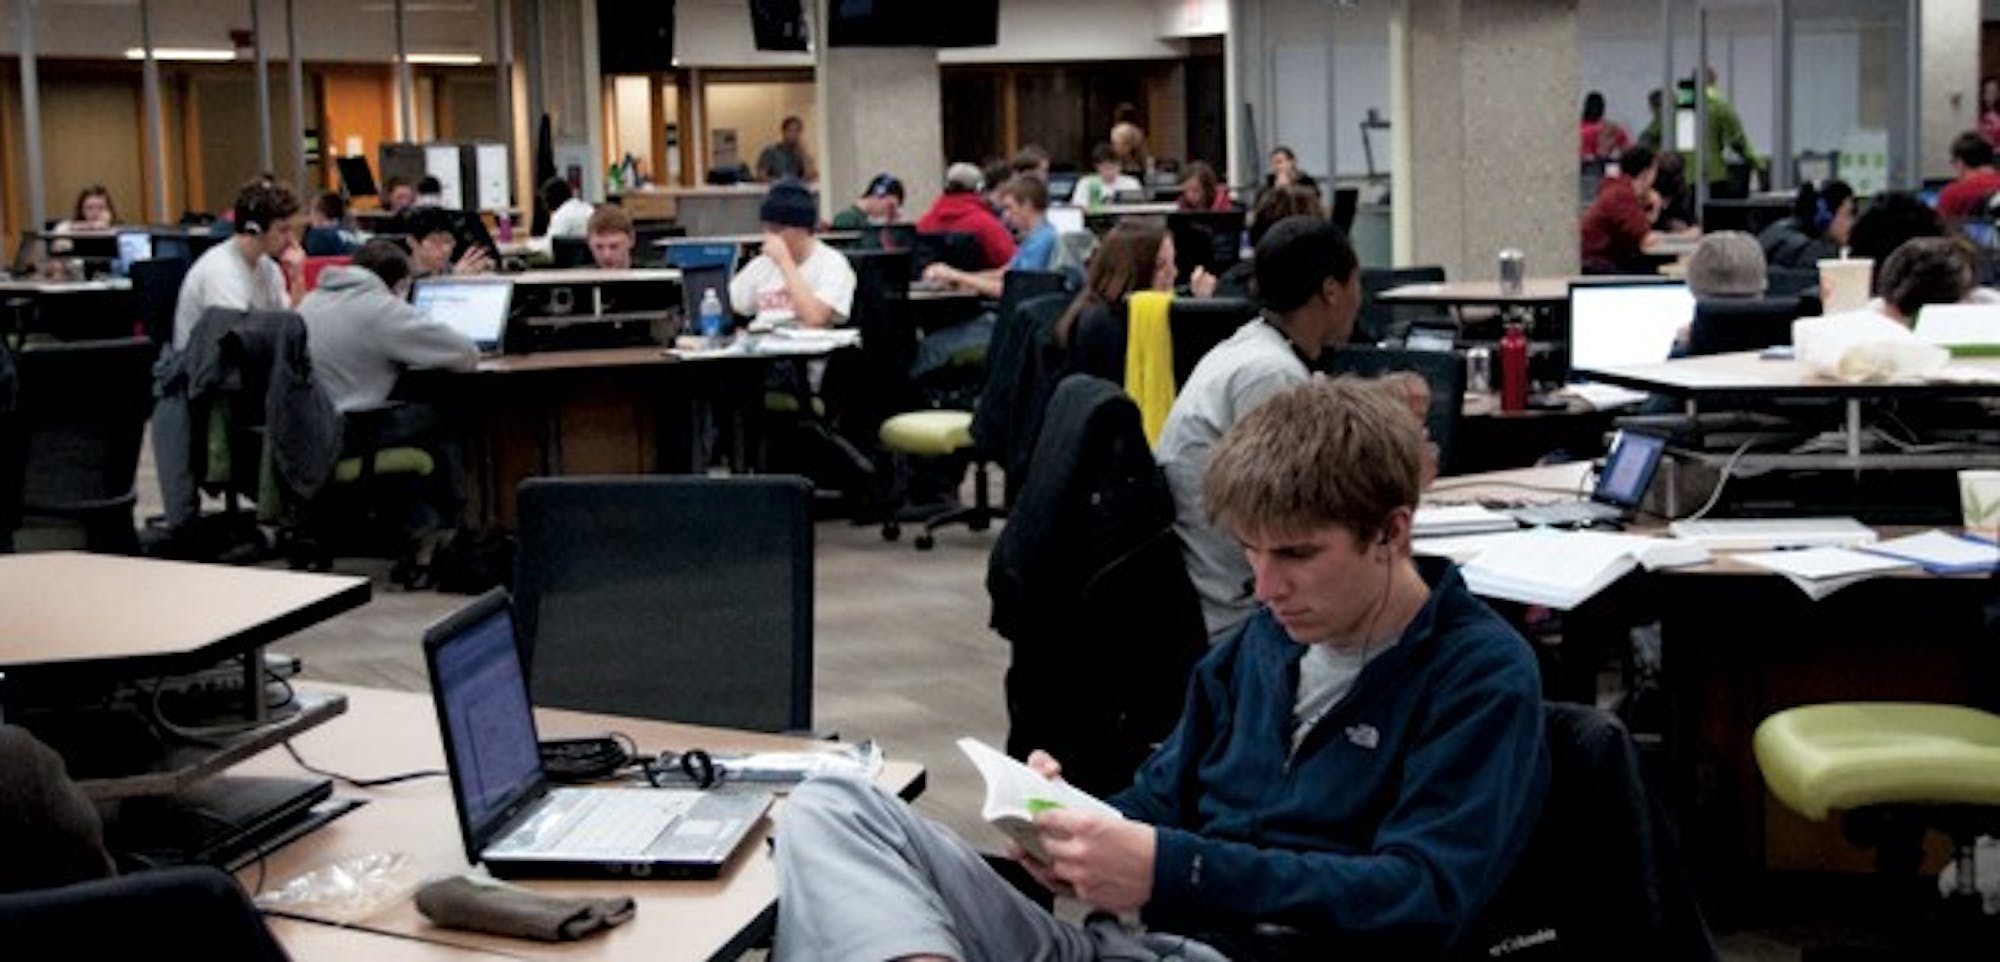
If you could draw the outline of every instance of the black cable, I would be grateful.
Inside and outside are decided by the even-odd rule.
[[[417,770],[373,778],[359,778],[319,768],[307,762],[287,739],[281,744],[296,763],[303,769],[311,773],[334,780],[354,788],[366,789],[426,778],[441,777],[447,774],[444,770],[434,769]]]
[[[186,809],[189,813],[216,823],[230,830],[238,837],[247,837],[248,833],[244,826],[234,820],[202,807],[191,806]],[[256,855],[255,865],[257,870],[255,885],[250,894],[253,899],[262,893],[267,880],[267,855],[265,846],[252,841],[252,847]]]

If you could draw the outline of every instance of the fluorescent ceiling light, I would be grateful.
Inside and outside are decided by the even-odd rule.
[[[407,55],[406,61],[413,65],[468,66],[475,66],[481,63],[481,56],[473,53],[415,52]]]
[[[163,61],[197,61],[220,62],[232,61],[236,59],[236,51],[232,49],[216,48],[188,48],[156,47],[153,51],[153,59]],[[145,60],[144,48],[134,47],[125,49],[124,57],[129,60]]]

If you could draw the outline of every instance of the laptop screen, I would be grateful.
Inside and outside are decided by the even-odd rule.
[[[1080,233],[1086,230],[1085,213],[1081,208],[1070,206],[1055,206],[1048,209],[1045,216],[1049,224],[1060,234]]]
[[[539,786],[542,771],[532,711],[510,614],[504,606],[466,626],[435,648],[432,683],[444,725],[450,772],[469,836],[482,843],[511,806]]]
[[[1594,500],[1630,509],[1640,504],[1649,486],[1665,447],[1665,439],[1656,436],[1620,431],[1615,438],[1593,494]]]
[[[1691,323],[1696,302],[1685,284],[1576,284],[1570,288],[1570,364],[1572,369],[1597,370],[1612,367],[1665,362],[1669,357],[1676,334]]]
[[[480,280],[428,279],[417,283],[412,303],[419,312],[464,334],[484,351],[499,347],[506,325],[513,284],[503,281]]]
[[[138,261],[151,259],[153,255],[153,241],[150,233],[143,231],[121,231],[116,235],[117,255],[113,263],[112,271],[115,276],[128,277],[131,264]]]

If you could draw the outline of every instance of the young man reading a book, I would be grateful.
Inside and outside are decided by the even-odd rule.
[[[776,959],[1067,960],[1243,957],[1260,923],[1290,927],[1328,957],[1418,959],[1452,953],[1513,865],[1537,824],[1549,778],[1537,668],[1525,642],[1471,594],[1448,561],[1412,558],[1410,532],[1424,458],[1420,422],[1393,390],[1375,381],[1317,380],[1281,391],[1231,426],[1208,468],[1204,493],[1207,511],[1244,543],[1260,607],[1235,635],[1215,647],[1197,668],[1179,726],[1111,804],[1124,818],[1072,806],[1040,811],[1033,823],[1046,859],[1011,853],[1041,884],[1107,912],[1141,915],[1143,931],[1105,915],[1080,926],[1056,919],[1010,887],[964,842],[861,779],[826,778],[801,784],[781,812]],[[1036,752],[1031,767],[1056,776],[1059,762]]]

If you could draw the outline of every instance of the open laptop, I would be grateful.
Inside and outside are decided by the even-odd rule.
[[[771,806],[770,793],[638,788],[554,788],[542,769],[538,738],[507,595],[496,589],[426,631],[424,648],[467,858],[500,877],[577,878],[603,876],[713,878]]]
[[[500,353],[511,305],[513,283],[504,279],[436,277],[417,281],[412,297],[413,306],[431,319],[442,322],[470,338],[484,355]]]
[[[1678,332],[1692,323],[1696,300],[1684,283],[1628,282],[1613,283],[1573,283],[1569,290],[1569,356],[1571,369],[1588,377],[1588,372],[1633,365],[1667,362]]]
[[[1590,499],[1533,506],[1512,511],[1516,520],[1526,524],[1556,527],[1588,526],[1593,524],[1622,522],[1632,517],[1648,490],[1665,448],[1666,440],[1662,437],[1620,430],[1615,436],[1611,448]]]

